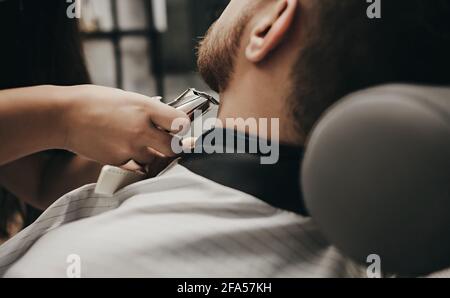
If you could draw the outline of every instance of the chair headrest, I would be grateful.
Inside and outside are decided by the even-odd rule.
[[[387,85],[365,90],[348,96],[327,112],[314,130],[308,143],[302,170],[302,183],[306,205],[314,220],[319,226],[325,237],[345,254],[363,264],[370,254],[380,255],[382,268],[386,272],[408,275],[422,275],[450,266],[450,88],[427,87],[404,85]]]

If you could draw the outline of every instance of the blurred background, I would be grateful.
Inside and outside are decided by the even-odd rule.
[[[84,46],[89,69],[94,84],[121,88],[151,96],[156,95],[161,95],[168,101],[174,98],[190,86],[202,90],[209,91],[196,72],[196,46],[198,42],[210,26],[228,4],[229,0],[81,0],[81,22],[84,38]]]

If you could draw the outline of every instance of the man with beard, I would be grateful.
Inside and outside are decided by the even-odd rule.
[[[364,276],[365,272],[344,257],[325,241],[311,220],[302,203],[299,182],[299,171],[303,146],[309,132],[322,113],[342,96],[365,87],[396,81],[426,84],[448,84],[449,80],[445,73],[449,68],[448,5],[445,1],[383,1],[382,20],[371,20],[366,16],[367,2],[358,0],[232,0],[218,21],[210,30],[199,49],[199,69],[206,82],[222,96],[218,118],[222,124],[228,119],[279,119],[279,161],[272,165],[260,165],[260,154],[236,153],[235,143],[216,138],[214,146],[222,145],[222,153],[187,154],[157,177],[131,186],[110,197],[95,195],[93,186],[87,186],[61,198],[34,224],[0,248],[0,275],[8,277],[59,277],[70,276],[93,277],[335,277]],[[273,138],[271,134],[255,136],[244,126],[216,128],[205,134],[230,135],[249,144],[259,137]],[[199,142],[196,146],[208,146]]]

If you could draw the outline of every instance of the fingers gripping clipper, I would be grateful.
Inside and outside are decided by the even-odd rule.
[[[119,190],[127,186],[143,180],[147,178],[147,176],[144,172],[127,170],[122,168],[111,166],[105,166],[102,170],[96,185],[95,193],[101,195],[112,196]],[[174,100],[167,105],[186,113],[193,122],[196,116],[203,115],[209,112],[215,106],[219,105],[219,102],[212,96],[206,93],[191,88],[187,90]]]

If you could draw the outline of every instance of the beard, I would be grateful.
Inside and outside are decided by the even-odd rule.
[[[205,37],[200,43],[198,49],[198,58],[197,62],[198,68],[200,74],[211,89],[219,93],[226,90],[232,78],[234,71],[236,58],[239,52],[242,37],[251,15],[247,12],[242,15],[231,28],[233,28],[227,31],[219,27],[217,22],[212,25],[208,31]]]

